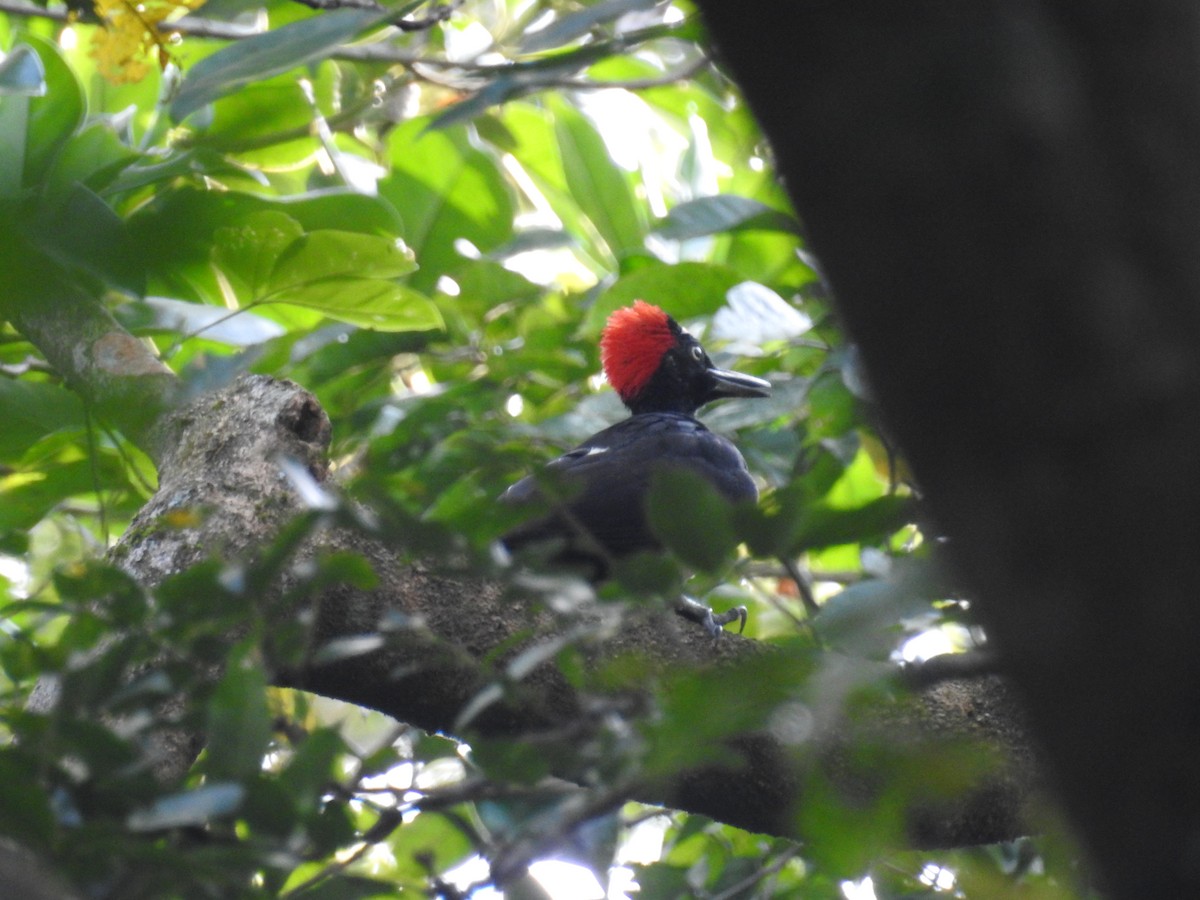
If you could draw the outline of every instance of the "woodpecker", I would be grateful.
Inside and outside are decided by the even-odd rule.
[[[554,541],[561,545],[552,562],[582,569],[595,582],[607,578],[612,561],[636,552],[662,549],[648,522],[646,501],[655,471],[679,467],[699,473],[732,503],[756,502],[757,488],[739,451],[729,440],[708,430],[694,415],[701,406],[723,397],[767,397],[771,391],[769,381],[717,368],[697,340],[660,308],[640,300],[611,314],[601,336],[603,372],[632,415],[585,440],[580,446],[546,464],[551,477],[563,484],[565,499],[555,511],[514,528],[501,538],[508,550]],[[745,623],[745,609],[741,606],[720,616],[685,596],[676,611],[702,624],[714,635],[735,619]],[[507,488],[500,501],[511,504],[526,504],[541,496],[538,477],[529,476]]]

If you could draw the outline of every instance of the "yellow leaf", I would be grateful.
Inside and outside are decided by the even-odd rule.
[[[112,83],[126,83],[140,81],[150,71],[146,59],[148,54],[155,53],[161,67],[171,60],[168,46],[170,29],[159,27],[167,20],[200,6],[204,0],[97,0],[93,0],[95,11],[103,26],[93,33],[91,55],[96,61],[100,72]]]

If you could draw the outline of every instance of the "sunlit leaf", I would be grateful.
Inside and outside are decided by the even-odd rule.
[[[224,95],[253,82],[290,70],[312,60],[325,57],[337,47],[386,18],[397,17],[420,4],[412,1],[399,9],[375,10],[342,8],[324,12],[286,25],[254,37],[237,41],[193,66],[170,107],[171,116],[178,123],[194,111]]]
[[[273,292],[324,279],[353,277],[363,279],[394,279],[408,274],[416,269],[412,252],[397,240],[345,231],[319,230],[306,233],[289,243],[279,255],[271,274],[266,292]]]
[[[389,141],[393,173],[379,184],[380,194],[392,203],[403,220],[403,237],[416,256],[421,268],[411,278],[411,284],[421,290],[432,290],[440,276],[451,273],[464,261],[455,245],[463,239],[485,254],[510,239],[513,233],[513,207],[512,190],[493,159],[473,146],[461,128],[438,131],[428,130],[420,119],[396,128]]]
[[[393,835],[391,844],[397,852],[397,878],[402,882],[406,881],[416,889],[423,888],[427,882],[429,866],[434,866],[439,871],[444,871],[463,861],[475,851],[467,834],[453,819],[433,813],[419,815],[413,820],[402,825]]]
[[[122,307],[118,312],[118,317],[126,327],[134,330],[161,329],[188,336],[197,336],[235,346],[252,346],[282,335],[286,330],[278,324],[247,311],[236,311],[164,297],[146,297],[142,301]]]
[[[56,505],[69,497],[125,483],[123,473],[110,457],[100,456],[94,466],[86,460],[65,463],[44,471],[18,472],[0,478],[0,533],[12,529],[25,529],[33,526]]]
[[[39,57],[28,46],[18,45],[0,60],[0,95],[42,96],[46,90],[45,69]]]
[[[935,566],[921,561],[907,561],[885,579],[867,579],[847,587],[826,602],[815,624],[823,640],[843,650],[864,657],[884,658],[895,649],[901,620],[930,612],[932,601],[939,598],[940,584]]]
[[[598,334],[611,312],[638,299],[660,306],[676,319],[680,320],[713,313],[725,302],[727,292],[742,279],[736,272],[718,265],[696,262],[685,262],[674,265],[657,262],[651,262],[616,280],[587,312],[583,328],[589,333]]]
[[[763,229],[796,232],[800,226],[793,218],[751,198],[725,194],[700,198],[682,203],[673,208],[654,230],[661,236],[668,239],[683,240],[739,229]]]
[[[752,350],[770,342],[789,341],[806,333],[813,325],[811,318],[788,303],[776,292],[759,283],[748,281],[734,286],[726,293],[726,304],[714,315],[712,323],[712,337],[718,340],[735,341],[740,348]]]
[[[113,83],[139,82],[150,70],[144,58],[152,53],[157,54],[159,63],[164,66],[169,57],[167,36],[159,26],[171,16],[193,10],[201,6],[204,0],[142,0],[136,4],[121,0],[94,0],[94,11],[104,26],[94,30],[92,36],[92,55],[100,72]]]
[[[644,244],[644,226],[640,209],[623,172],[614,165],[603,140],[592,124],[579,111],[563,102],[550,103],[554,116],[555,132],[564,172],[573,197],[603,238],[612,254],[618,259],[627,254],[642,251]]]
[[[219,228],[214,235],[216,242],[213,253],[214,263],[229,277],[236,278],[243,291],[243,302],[248,303],[258,299],[267,293],[274,268],[284,251],[303,236],[304,231],[301,225],[288,215],[278,210],[264,210],[247,216],[238,224]]]
[[[588,33],[598,25],[616,19],[630,11],[649,8],[655,0],[604,0],[590,6],[560,17],[544,27],[527,35],[521,45],[522,52],[536,52],[560,46]]]
[[[188,826],[204,826],[214,819],[229,815],[239,807],[245,790],[238,783],[210,783],[191,791],[161,797],[150,807],[135,811],[127,819],[127,827],[132,831],[151,831]]]
[[[441,316],[437,308],[429,299],[409,287],[382,280],[345,277],[326,279],[297,284],[269,295],[265,302],[294,305],[314,309],[332,318],[362,327],[385,331],[433,330],[442,327]]]

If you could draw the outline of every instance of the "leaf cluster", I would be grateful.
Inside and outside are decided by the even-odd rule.
[[[400,33],[388,25],[420,5],[317,12],[273,0],[208,3],[202,11],[216,32],[252,6],[270,23],[266,32],[213,43],[186,37],[163,70],[112,52],[121,29],[0,17],[0,313],[38,309],[72,322],[70,301],[100,304],[197,391],[249,370],[295,379],[317,395],[334,423],[335,459],[344,491],[375,509],[403,552],[461,572],[463,555],[495,577],[521,583],[521,572],[493,567],[490,545],[515,519],[494,501],[506,485],[623,414],[599,379],[596,340],[608,312],[639,297],[659,304],[700,335],[719,360],[773,381],[772,399],[713,407],[702,418],[738,443],[764,493],[759,507],[735,509],[686,476],[657,483],[650,513],[673,558],[629,566],[599,600],[627,623],[690,577],[688,591],[717,606],[749,605],[752,636],[787,648],[790,656],[650,684],[650,709],[632,710],[597,699],[602,726],[580,733],[579,756],[591,765],[587,792],[546,780],[550,759],[526,740],[489,740],[465,747],[297,693],[272,690],[259,650],[271,627],[245,601],[246,575],[212,562],[147,592],[100,559],[153,489],[153,466],[110,422],[96,416],[21,332],[4,325],[0,341],[0,549],[4,554],[0,773],[0,829],[53,865],[85,896],[370,897],[409,888],[447,895],[473,878],[454,867],[482,854],[496,883],[512,885],[529,861],[563,854],[606,876],[634,833],[652,819],[665,840],[661,858],[635,867],[644,896],[839,897],[842,881],[874,878],[879,897],[926,890],[926,860],[892,854],[910,763],[866,810],[848,810],[816,777],[803,848],[707,821],[623,805],[629,784],[721,758],[728,737],[775,727],[802,744],[816,717],[892,691],[878,664],[896,656],[910,637],[933,632],[962,647],[975,639],[937,570],[913,480],[877,420],[866,378],[831,314],[823,282],[772,170],[771,155],[734,85],[713,65],[705,36],[686,2],[467,3],[431,28]],[[538,646],[496,677],[499,691],[548,661],[583,688],[644,676],[642,660],[618,660],[598,675],[585,675],[589,624],[565,620],[563,641]],[[1022,885],[1051,894],[1057,881],[1041,862],[999,851],[945,858],[963,884]],[[208,749],[190,773],[155,774],[156,745],[203,731]],[[58,704],[38,713],[22,706],[38,678],[58,683]],[[552,578],[541,583],[549,609],[581,585]],[[351,578],[355,566],[328,560],[312,578]],[[97,62],[74,32],[89,33],[108,48]],[[822,609],[814,620],[799,596],[807,591]],[[221,638],[232,630],[247,634],[231,651]],[[118,68],[126,84],[94,77]]]

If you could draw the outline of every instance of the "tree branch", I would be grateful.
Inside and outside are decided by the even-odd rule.
[[[179,381],[146,344],[128,333],[96,299],[53,275],[49,266],[38,285],[28,284],[0,273],[0,311],[20,333],[38,348],[67,384],[157,462],[163,447],[156,426],[178,398]],[[10,271],[29,271],[24,267],[10,267]],[[4,266],[4,250],[0,250],[0,266]]]
[[[331,641],[373,633],[398,612],[409,626],[387,630],[384,647],[322,666],[313,655],[281,663],[277,681],[377,709],[428,730],[463,734],[460,717],[487,690],[495,690],[508,663],[539,640],[562,640],[564,623],[531,596],[504,590],[500,584],[401,561],[399,551],[358,530],[330,527],[317,532],[301,553],[306,560],[336,550],[362,554],[380,578],[370,592],[342,584],[320,591],[308,612],[294,609],[283,614],[313,621],[313,651]],[[792,746],[766,733],[744,734],[733,743],[733,761],[630,786],[630,796],[704,814],[756,831],[796,837],[796,815],[812,766],[828,767],[849,792],[869,790],[873,773],[858,772],[841,749],[873,738],[894,745],[904,733],[912,742],[962,740],[997,748],[1007,759],[982,781],[969,812],[917,801],[911,816],[912,838],[924,844],[995,841],[1021,833],[1021,811],[1036,778],[1011,697],[997,681],[947,682],[921,695],[916,706],[888,705],[862,721],[835,721],[813,739]],[[170,416],[173,441],[163,458],[159,491],[140,513],[113,554],[121,566],[149,586],[215,552],[225,559],[252,559],[303,507],[295,490],[279,475],[278,458],[296,459],[318,479],[324,479],[328,422],[314,398],[293,384],[248,376]],[[468,735],[536,742],[564,778],[580,777],[587,762],[578,758],[579,739],[603,713],[598,703],[636,709],[641,702],[636,684],[609,696],[579,691],[551,661],[513,681],[471,719]],[[676,673],[750,664],[768,649],[728,634],[716,646],[705,633],[664,610],[637,627],[580,629],[587,657],[597,666],[612,658],[638,656],[650,665],[648,680]],[[155,524],[182,507],[213,510],[194,528],[158,528]],[[278,609],[279,598],[298,593],[300,566],[269,595],[254,598],[267,609]]]

